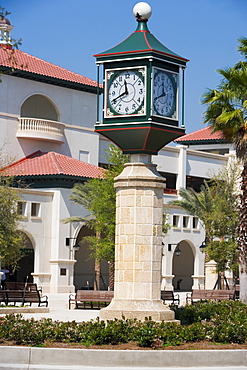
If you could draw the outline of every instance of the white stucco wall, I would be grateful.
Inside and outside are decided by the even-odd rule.
[[[13,159],[19,159],[28,155],[38,150],[45,151],[54,151],[80,159],[79,151],[89,152],[89,162],[94,165],[98,165],[98,134],[93,132],[96,119],[96,94],[88,93],[66,88],[7,75],[2,75],[2,80],[0,92],[0,123],[1,127],[0,148],[3,148],[3,153],[8,153]],[[41,94],[51,101],[55,106],[61,123],[65,124],[65,144],[60,144],[46,141],[16,138],[16,134],[18,127],[18,119],[22,105],[26,99],[35,94]]]

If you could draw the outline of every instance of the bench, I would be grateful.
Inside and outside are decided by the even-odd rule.
[[[23,305],[29,303],[31,307],[32,303],[38,303],[39,307],[44,304],[45,304],[47,308],[48,304],[48,297],[46,296],[41,296],[39,290],[34,291],[18,290],[4,290],[5,298],[6,298],[5,303],[7,305],[11,303],[15,305],[16,303],[20,303]]]
[[[165,304],[166,301],[170,301],[173,303],[171,304],[175,304],[179,305],[180,303],[180,299],[179,294],[174,295],[174,292],[171,290],[161,290],[161,301],[162,299]]]
[[[45,304],[47,308],[48,304],[48,297],[45,295],[41,295],[40,291],[38,290],[34,291],[23,291],[24,297],[24,303],[29,303],[31,307],[32,303],[38,303],[38,305],[39,307],[44,304]]]
[[[32,283],[16,282],[5,282],[5,289],[8,290],[23,290],[25,289],[27,291],[38,291],[36,290],[42,291],[42,289],[37,287],[37,285],[36,283]]]
[[[200,289],[196,289],[191,292],[193,293],[187,293],[186,298],[186,303],[187,303],[191,302],[192,305],[195,301],[199,301],[204,302],[208,300],[229,300],[234,299],[234,290],[208,290]]]
[[[6,294],[4,290],[0,290],[0,303],[5,303],[6,306],[7,304],[7,298]]]
[[[114,296],[114,292],[112,291],[90,290],[79,290],[74,294],[70,294],[69,299],[69,309],[71,309],[71,303],[74,302],[76,306],[76,308],[79,308],[79,304],[83,302],[84,310],[86,306],[86,303],[90,303],[90,307],[93,308],[93,303],[97,303],[98,304],[98,308],[100,308],[100,303],[104,303],[106,307],[107,303],[110,303]]]
[[[241,286],[237,285],[236,284],[234,292],[234,296],[233,299],[235,300],[239,300],[240,296],[240,287]]]

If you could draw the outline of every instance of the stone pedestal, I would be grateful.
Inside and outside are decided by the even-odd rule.
[[[131,319],[136,318],[143,321],[147,317],[157,321],[174,321],[174,313],[160,300],[161,282],[162,232],[163,200],[164,180],[156,171],[156,165],[151,164],[151,156],[147,155],[132,155],[130,163],[126,164],[123,171],[115,180],[115,187],[117,192],[116,211],[116,240],[115,273],[114,298],[109,306],[100,310],[100,318],[104,320],[117,318],[121,320],[123,316],[127,319]]]

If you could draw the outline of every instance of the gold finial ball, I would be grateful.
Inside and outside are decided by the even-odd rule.
[[[151,17],[152,11],[152,10],[149,4],[145,2],[140,2],[136,4],[133,9],[133,13],[136,19],[149,19]]]

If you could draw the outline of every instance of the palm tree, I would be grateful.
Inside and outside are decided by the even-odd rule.
[[[225,280],[224,270],[231,269],[235,273],[237,269],[237,245],[236,241],[237,237],[236,230],[238,223],[238,217],[236,195],[236,178],[239,178],[239,166],[234,163],[230,163],[224,167],[216,174],[211,173],[211,180],[205,181],[201,187],[200,194],[191,188],[186,189],[182,188],[179,191],[180,199],[170,203],[179,206],[184,209],[190,214],[199,218],[205,230],[206,260],[213,260],[217,263],[216,272]]]
[[[86,209],[90,209],[90,183],[78,183],[74,185],[72,195],[70,196],[70,200],[82,206]],[[79,222],[84,224],[90,229],[95,229],[96,220],[94,216],[89,215],[88,217],[77,216],[73,216],[63,220],[64,223],[75,222]],[[95,260],[95,264],[94,269],[95,276],[94,289],[100,289],[100,280],[101,272],[100,261],[96,256]],[[100,237],[98,233],[97,232],[96,235],[99,239]]]
[[[232,68],[219,69],[218,72],[223,78],[217,89],[208,89],[203,96],[202,103],[208,105],[204,115],[204,123],[208,123],[212,129],[212,132],[222,131],[222,137],[233,143],[236,151],[236,156],[241,161],[243,166],[242,177],[239,212],[238,245],[239,270],[240,286],[240,300],[247,304],[247,212],[247,124],[247,38],[240,38],[238,50],[245,60],[239,62]]]
[[[83,237],[83,240],[88,242],[91,249],[92,250],[91,257],[95,259],[95,272],[97,284],[99,288],[100,278],[100,261],[104,260],[108,261],[109,273],[109,287],[112,291],[114,287],[114,271],[115,249],[115,228],[116,206],[116,192],[114,186],[114,178],[121,173],[124,167],[124,163],[128,161],[129,157],[121,152],[121,150],[110,144],[109,150],[106,150],[106,159],[109,164],[108,168],[104,170],[102,168],[102,178],[92,178],[83,184],[79,183],[74,185],[70,199],[73,202],[81,205],[89,211],[90,215],[86,218],[80,217],[70,217],[62,221],[65,222],[82,222],[94,231],[95,235]]]
[[[180,188],[179,195],[181,199],[173,201],[170,204],[178,206],[186,210],[190,214],[197,217],[202,223],[205,230],[205,240],[207,245],[212,234],[212,221],[210,217],[212,213],[213,207],[213,202],[212,195],[209,189],[207,182],[205,182],[201,187],[200,193],[198,193],[192,188],[184,189],[186,188]]]

